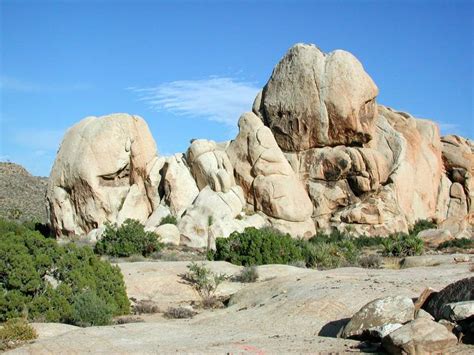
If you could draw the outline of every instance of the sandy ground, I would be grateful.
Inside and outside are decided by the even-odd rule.
[[[416,298],[426,286],[440,289],[454,281],[471,276],[470,263],[455,263],[452,257],[439,256],[440,265],[395,270],[383,269],[342,268],[324,271],[312,270],[280,265],[268,265],[259,267],[259,281],[249,284],[227,281],[218,288],[221,295],[232,295],[227,308],[216,310],[201,310],[193,319],[175,320],[166,319],[160,314],[143,317],[146,322],[102,327],[81,328],[47,324],[37,325],[41,337],[33,343],[16,349],[11,353],[40,354],[52,354],[105,353],[109,354],[197,352],[214,353],[339,353],[356,352],[357,341],[336,338],[337,331],[362,306],[375,298],[392,295],[403,295]],[[199,298],[190,287],[182,282],[180,275],[186,272],[187,262],[139,262],[121,264],[130,298],[155,300],[163,312],[168,306],[187,305]],[[239,267],[223,262],[206,262],[215,271],[231,275],[240,271]],[[457,346],[452,352],[469,354],[474,352],[473,347]]]

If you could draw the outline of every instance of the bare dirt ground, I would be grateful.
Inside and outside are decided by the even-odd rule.
[[[358,341],[341,339],[334,337],[342,325],[362,306],[375,298],[392,295],[416,297],[427,287],[439,289],[457,280],[474,275],[470,270],[471,263],[455,263],[452,257],[442,255],[438,266],[401,269],[378,269],[342,268],[324,271],[312,270],[280,265],[269,265],[258,267],[259,279],[256,283],[246,284],[229,281],[224,282],[219,288],[220,295],[231,295],[228,308],[213,310],[202,310],[192,319],[168,319],[159,314],[141,316],[145,322],[102,327],[80,328],[68,326],[41,324],[35,325],[41,337],[33,343],[16,349],[11,353],[42,354],[115,353],[113,354],[190,352],[197,353],[345,353],[357,352]],[[186,305],[198,300],[197,293],[178,276],[186,272],[187,262],[141,262],[120,264],[130,297],[153,300],[159,305],[161,311],[165,311],[169,306]],[[240,267],[223,262],[206,262],[215,271],[231,275],[239,272]],[[458,345],[451,352],[468,354],[474,352],[472,347]]]

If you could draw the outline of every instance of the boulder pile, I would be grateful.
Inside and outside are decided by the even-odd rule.
[[[467,344],[474,344],[474,277],[458,280],[437,293],[431,289],[426,289],[415,302],[408,298],[399,296],[377,299],[362,307],[341,330],[339,335],[344,338],[349,338],[378,343],[390,354],[416,354],[449,353],[451,348],[460,341]]]
[[[164,216],[171,215],[177,218],[177,228],[161,228],[160,233],[171,233],[164,239],[194,247],[213,247],[215,239],[250,226],[258,227],[269,226],[297,237],[310,238],[316,231],[349,230],[356,234],[385,235],[395,232],[406,232],[419,219],[434,219],[451,238],[472,237],[474,229],[474,142],[455,136],[440,137],[438,126],[433,122],[376,104],[378,88],[357,59],[350,53],[340,50],[326,54],[313,45],[297,44],[288,51],[275,68],[268,82],[255,99],[251,112],[243,113],[238,122],[239,132],[234,141],[218,143],[202,139],[194,140],[185,153],[163,158],[157,154],[156,145],[144,120],[137,116],[122,114],[86,118],[68,130],[61,145],[51,173],[47,195],[52,227],[58,237],[81,237],[91,240],[98,238],[105,222],[121,224],[127,218],[137,219],[155,232]]]

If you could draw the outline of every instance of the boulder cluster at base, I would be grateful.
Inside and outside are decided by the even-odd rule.
[[[78,237],[93,241],[99,238],[106,222],[119,224],[129,218],[137,219],[151,231],[156,231],[162,218],[171,215],[177,217],[177,228],[161,228],[163,238],[173,243],[197,248],[213,246],[215,239],[249,227],[269,226],[293,236],[307,238],[319,231],[348,230],[357,235],[383,236],[396,232],[407,232],[417,220],[429,219],[455,238],[472,237],[474,227],[474,144],[471,140],[452,135],[441,137],[437,123],[377,104],[378,87],[353,55],[343,50],[324,53],[314,45],[296,44],[280,60],[264,88],[259,92],[250,111],[242,114],[238,122],[239,132],[233,141],[221,142],[199,139],[192,141],[186,153],[166,157],[160,156],[146,122],[138,116],[120,113],[99,117],[87,117],[68,130],[59,149],[50,177],[47,195],[51,225],[57,237]]]

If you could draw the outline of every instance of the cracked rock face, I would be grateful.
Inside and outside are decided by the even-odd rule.
[[[326,54],[313,45],[297,44],[291,48],[275,68],[270,79],[254,105],[255,112],[261,116],[266,124],[272,131],[279,146],[285,151],[301,151],[317,147],[343,145],[360,145],[367,142],[372,138],[377,111],[375,99],[378,93],[378,88],[362,67],[361,63],[351,54],[345,51],[339,50]]]
[[[158,184],[155,166],[158,162],[156,146],[146,123],[141,117],[124,114],[114,114],[101,117],[89,117],[81,121],[67,131],[59,150],[50,176],[47,197],[50,209],[50,217],[53,228],[58,236],[81,236],[98,227],[107,221],[112,222],[122,221],[126,218],[135,218],[144,223],[159,201]]]

